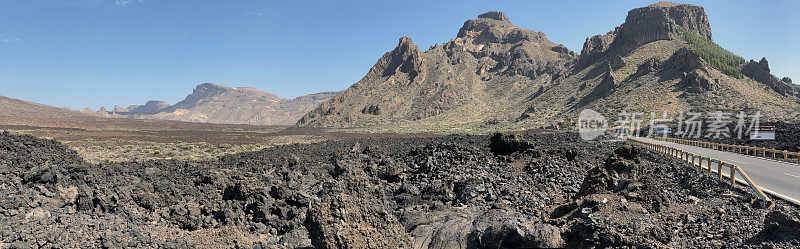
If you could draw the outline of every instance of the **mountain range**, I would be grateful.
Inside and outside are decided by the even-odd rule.
[[[532,127],[574,125],[580,111],[588,107],[614,118],[621,111],[649,113],[667,111],[673,114],[682,111],[761,111],[765,118],[780,120],[796,120],[800,113],[799,88],[787,78],[780,79],[770,74],[767,60],[747,61],[714,44],[708,17],[701,6],[661,2],[629,11],[624,23],[608,33],[587,38],[579,55],[560,45],[549,41],[544,33],[516,27],[503,12],[491,11],[465,22],[454,39],[422,51],[407,37],[402,37],[395,49],[384,54],[363,78],[338,95],[324,102],[298,121],[298,125],[319,126],[361,126],[394,124],[407,125],[514,126]]]
[[[453,39],[423,51],[408,37],[400,37],[397,47],[380,57],[364,77],[344,91],[319,93],[287,99],[249,87],[229,87],[206,83],[198,85],[184,100],[172,105],[162,101],[149,101],[142,105],[115,107],[112,111],[84,109],[78,111],[93,116],[142,118],[199,122],[269,125],[290,125],[334,127],[404,126],[517,127],[527,128],[573,126],[581,109],[592,109],[614,119],[620,111],[649,113],[699,111],[760,111],[767,120],[796,121],[800,114],[800,88],[787,77],[779,78],[770,73],[769,62],[765,59],[747,61],[714,43],[709,20],[703,8],[695,5],[659,2],[652,5],[631,10],[622,24],[607,33],[587,38],[579,54],[549,40],[544,32],[518,28],[503,12],[491,11],[465,22]],[[0,104],[14,102],[4,99]]]
[[[263,125],[292,125],[301,117],[321,102],[333,96],[339,92],[324,92],[306,95],[291,99],[281,98],[273,94],[261,91],[257,89],[248,87],[232,87],[217,85],[210,83],[204,83],[199,85],[183,100],[173,105],[167,103],[163,101],[151,100],[142,105],[133,105],[126,107],[117,106],[110,112],[102,108],[98,112],[90,109],[78,110],[80,112],[97,116],[114,117],[127,117],[194,122],[240,124]]]

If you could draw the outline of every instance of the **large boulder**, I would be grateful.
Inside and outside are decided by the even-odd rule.
[[[625,189],[631,184],[638,181],[642,173],[637,157],[639,153],[639,148],[628,145],[626,145],[616,149],[613,155],[608,158],[603,165],[597,166],[589,170],[576,197],[586,196],[591,194],[608,193],[618,192]]]
[[[696,69],[698,69],[708,72],[709,64],[694,50],[687,48],[681,48],[674,53],[668,60],[670,65],[676,70],[680,72],[688,73]]]
[[[680,86],[685,88],[689,92],[700,93],[708,91],[715,91],[718,87],[718,80],[712,79],[710,75],[706,72],[700,69],[696,69],[684,74],[683,78],[679,84]]]
[[[533,148],[533,145],[525,140],[519,136],[512,134],[495,133],[490,139],[489,147],[492,152],[497,155],[507,155],[511,154],[515,152],[524,151],[528,149]]]
[[[656,71],[659,65],[659,62],[657,58],[653,57],[648,59],[637,67],[637,70],[635,74],[639,76],[647,74]]]
[[[776,208],[768,213],[764,221],[764,232],[777,237],[792,237],[800,239],[800,214],[796,211],[791,211],[786,208]]]
[[[561,228],[542,222],[520,213],[499,209],[482,210],[468,207],[469,208],[454,208],[433,212],[411,212],[407,215],[413,217],[406,226],[412,228],[410,232],[413,236],[414,248],[557,248],[565,246]]]
[[[410,235],[406,233],[405,229],[389,210],[384,209],[379,200],[336,189],[326,193],[319,201],[312,202],[311,208],[308,213],[305,225],[314,248],[410,248]]]

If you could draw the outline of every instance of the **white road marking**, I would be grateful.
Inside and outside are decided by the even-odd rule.
[[[800,176],[795,175],[787,173],[783,173],[783,174],[798,178],[800,178]]]

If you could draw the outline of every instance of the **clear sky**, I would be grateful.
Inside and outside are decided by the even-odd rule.
[[[359,80],[383,53],[394,48],[400,36],[409,36],[423,51],[435,43],[443,43],[454,37],[464,21],[490,10],[502,10],[517,26],[544,32],[551,41],[563,44],[578,54],[586,37],[606,33],[623,22],[628,10],[652,4],[656,1],[467,1],[463,0],[413,1],[340,1],[336,0],[282,1],[230,0],[225,1],[185,0],[0,0],[0,95],[52,105],[76,108],[142,104],[149,99],[164,100],[172,104],[183,99],[198,83],[209,82],[230,86],[250,86],[288,98],[321,91],[342,90]],[[746,59],[767,57],[773,73],[780,77],[789,76],[800,83],[800,1],[688,1],[705,7],[717,43]]]

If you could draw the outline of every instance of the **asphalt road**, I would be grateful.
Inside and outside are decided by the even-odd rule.
[[[745,172],[764,192],[796,204],[800,206],[800,164],[790,163],[740,154],[709,149],[670,142],[662,141],[646,138],[633,138],[635,140],[668,146],[690,152],[694,154],[717,159],[738,165],[742,168]],[[727,177],[730,170],[728,167],[723,167],[723,175]],[[713,171],[716,172],[718,163],[714,162],[712,166]],[[707,162],[703,161],[703,167],[707,170]],[[737,180],[744,178],[737,174]]]

